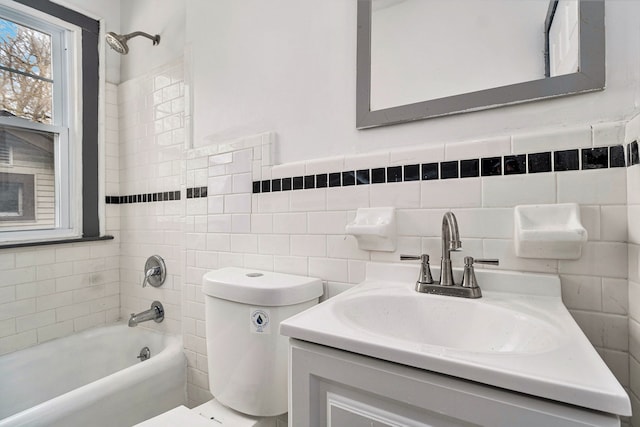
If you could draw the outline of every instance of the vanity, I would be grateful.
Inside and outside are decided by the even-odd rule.
[[[364,283],[282,322],[281,333],[290,338],[289,423],[297,427],[330,426],[334,427],[441,426],[620,426],[619,416],[630,416],[631,408],[627,394],[594,349],[562,303],[559,277],[554,275],[487,270],[476,270],[477,280],[482,290],[482,298],[472,299],[420,293],[413,290],[420,272],[418,265],[369,263]],[[460,282],[463,272],[453,269],[454,280]],[[439,269],[435,267],[434,276],[439,277]]]

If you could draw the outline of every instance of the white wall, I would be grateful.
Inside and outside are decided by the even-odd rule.
[[[136,31],[142,31],[152,35],[159,34],[161,38],[159,45],[153,46],[151,40],[141,37],[130,39],[128,45],[130,49],[129,54],[122,57],[121,80],[126,81],[145,74],[156,68],[164,65],[183,56],[185,31],[185,2],[173,0],[135,0],[120,2],[121,8],[121,28],[123,33],[130,33]],[[200,29],[205,34],[207,26]]]
[[[607,90],[602,92],[423,121],[363,131],[355,130],[356,18],[357,1],[329,0],[313,3],[294,0],[219,0],[214,2],[203,0],[187,0],[186,41],[193,45],[194,113],[194,142],[196,146],[215,140],[265,131],[278,131],[281,144],[280,160],[285,162],[344,153],[360,153],[389,148],[487,137],[499,133],[555,126],[564,126],[620,119],[630,116],[639,100],[640,27],[634,23],[640,15],[640,2],[607,1],[606,8],[607,68]]]
[[[112,31],[120,34],[120,3],[109,0],[93,0],[89,1],[81,0],[51,0],[56,3],[77,11],[97,20],[102,19],[105,27],[104,32]],[[120,55],[116,53],[109,48],[105,49],[106,59],[105,57],[106,68],[106,81],[112,83],[119,83],[120,79]]]

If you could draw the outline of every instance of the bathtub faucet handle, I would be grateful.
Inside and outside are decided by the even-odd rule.
[[[164,261],[161,257],[157,255],[153,255],[147,259],[144,269],[144,277],[142,283],[143,289],[148,284],[157,287],[161,286],[164,282],[166,278],[166,267]]]

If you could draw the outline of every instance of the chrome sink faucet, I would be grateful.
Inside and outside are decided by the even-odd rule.
[[[442,222],[442,233],[441,240],[442,248],[441,269],[440,286],[454,286],[455,284],[453,276],[450,252],[459,250],[462,246],[459,236],[458,224],[455,215],[450,211],[444,214]]]
[[[415,290],[420,293],[424,293],[448,296],[452,296],[468,298],[480,298],[482,293],[477,281],[474,270],[474,262],[484,264],[499,265],[499,260],[495,259],[475,259],[469,256],[465,257],[465,263],[462,282],[458,285],[454,282],[450,252],[460,249],[462,245],[460,240],[458,226],[455,215],[451,212],[447,212],[443,217],[442,226],[442,247],[441,274],[439,283],[434,283],[430,270],[429,261],[429,255],[425,254],[419,255],[401,255],[400,260],[420,260],[421,262],[419,279],[416,282]]]

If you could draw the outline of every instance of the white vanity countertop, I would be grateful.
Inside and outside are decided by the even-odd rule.
[[[628,396],[568,312],[561,299],[559,278],[554,275],[521,273],[492,270],[475,270],[484,297],[474,300],[454,297],[420,294],[413,290],[418,271],[417,265],[369,263],[366,280],[356,287],[288,319],[281,323],[280,334],[294,338],[527,394],[592,409],[624,416],[632,414]],[[439,277],[439,271],[435,268],[434,277]]]

